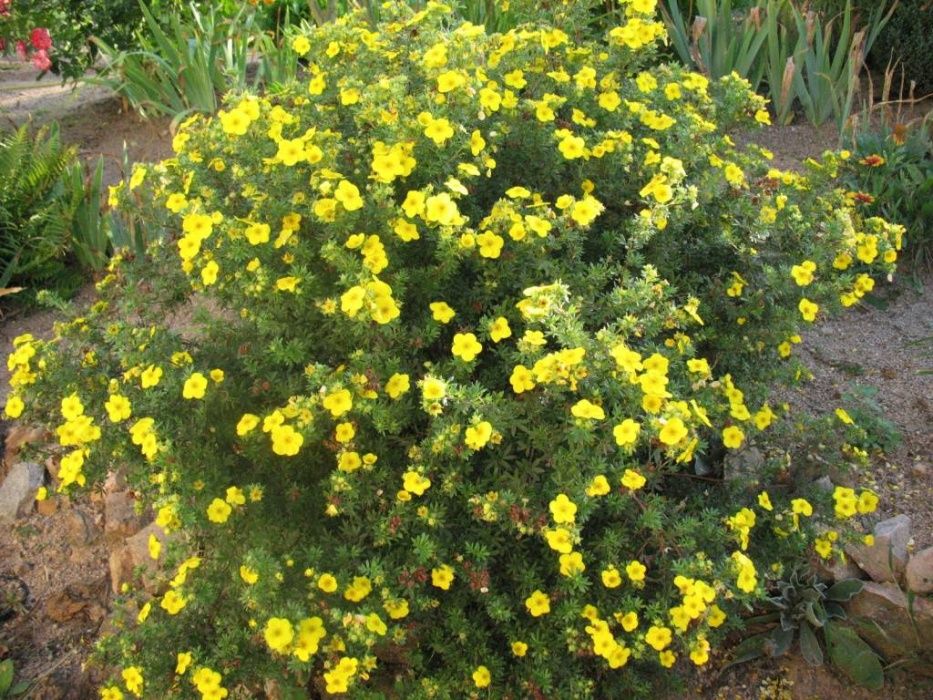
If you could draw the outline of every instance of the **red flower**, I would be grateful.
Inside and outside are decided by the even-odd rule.
[[[863,192],[854,192],[853,195],[856,202],[870,204],[874,202],[874,197],[870,194]]]
[[[47,51],[52,48],[52,41],[49,32],[46,28],[37,27],[31,31],[30,39],[33,46],[37,51]]]
[[[36,52],[32,57],[33,64],[39,71],[46,71],[50,69],[52,65],[51,61],[46,50],[42,49]]]
[[[862,158],[859,162],[864,165],[872,167],[879,167],[885,164],[885,158],[880,155],[874,154]]]
[[[25,61],[27,57],[27,48],[25,42],[21,40],[17,40],[15,47],[15,51],[17,55],[21,60]]]

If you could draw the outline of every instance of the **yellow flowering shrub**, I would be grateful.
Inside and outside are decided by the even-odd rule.
[[[231,95],[216,120],[196,116],[183,125],[175,157],[148,171],[134,198],[147,191],[153,219],[168,216],[170,237],[145,264],[116,260],[100,285],[102,300],[47,342],[21,337],[10,358],[14,391],[6,409],[50,424],[58,440],[59,488],[66,491],[100,481],[110,465],[123,464],[170,538],[150,551],[162,567],[164,584],[144,615],[126,614],[119,634],[102,642],[102,658],[119,667],[105,693],[158,697],[256,697],[271,683],[289,698],[315,692],[356,697],[624,697],[647,694],[657,677],[708,662],[712,650],[787,560],[811,550],[816,521],[866,512],[873,498],[846,491],[812,500],[782,490],[757,496],[695,473],[724,450],[738,450],[782,418],[766,396],[771,382],[794,375],[792,346],[801,327],[867,290],[861,276],[892,272],[901,231],[878,219],[862,221],[832,184],[839,156],[829,155],[802,174],[775,170],[760,149],[737,149],[725,129],[760,122],[765,103],[736,78],[714,83],[681,67],[651,64],[663,30],[653,2],[636,0],[602,42],[576,41],[561,19],[497,34],[454,20],[441,4],[416,13],[401,6],[375,28],[355,15],[304,33],[309,76],[266,97]],[[170,313],[189,298],[212,300],[190,329],[171,326]]]

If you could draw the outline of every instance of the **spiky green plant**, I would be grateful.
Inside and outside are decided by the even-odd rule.
[[[0,287],[6,287],[12,282],[24,286],[42,285],[54,280],[63,269],[70,242],[71,205],[64,193],[62,175],[75,158],[76,148],[62,146],[57,124],[31,133],[26,126],[0,137]]]

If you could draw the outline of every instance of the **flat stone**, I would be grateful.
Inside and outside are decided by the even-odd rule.
[[[104,506],[104,528],[105,536],[110,540],[116,541],[120,538],[132,536],[138,532],[143,526],[142,517],[136,511],[136,500],[129,491],[118,491],[106,495]]]
[[[814,556],[811,562],[812,569],[822,580],[836,582],[849,579],[864,579],[867,575],[844,553],[840,555],[835,555],[828,559],[824,559],[818,556]]]
[[[846,550],[859,567],[869,575],[873,580],[881,582],[894,582],[904,575],[908,559],[907,545],[910,539],[910,518],[906,515],[900,515],[877,523],[873,529],[874,541],[873,546],[859,545],[850,545]]]
[[[13,465],[0,487],[0,520],[14,520],[26,516],[31,512],[35,499],[36,492],[43,482],[44,478],[44,469],[41,465],[31,462],[21,462]]]
[[[123,583],[131,582],[136,574],[140,575],[142,585],[148,591],[153,592],[157,584],[157,575],[159,568],[159,560],[153,560],[150,555],[148,546],[149,538],[152,534],[165,546],[169,538],[161,527],[153,522],[132,536],[124,539],[122,543],[113,549],[110,555],[111,588],[117,594]]]
[[[67,512],[64,519],[67,540],[73,545],[80,547],[88,545],[94,542],[100,534],[100,530],[95,524],[91,517],[79,508],[74,508]]]
[[[933,592],[933,547],[929,547],[914,554],[910,559],[907,565],[905,578],[908,589],[919,594],[928,594]]]
[[[894,584],[869,581],[864,584],[862,591],[851,600],[848,607],[849,618],[861,636],[883,655],[889,663],[899,659],[911,660],[910,670],[925,675],[933,675],[933,665],[921,661],[923,655],[933,648],[933,601],[917,595],[909,602],[905,593]]]
[[[740,480],[754,482],[760,478],[762,468],[766,462],[763,453],[756,447],[750,446],[739,450],[727,452],[723,462],[724,477],[726,481]]]

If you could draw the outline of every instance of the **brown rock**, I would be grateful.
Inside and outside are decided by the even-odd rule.
[[[874,541],[873,546],[855,545],[847,547],[846,551],[864,572],[877,582],[893,582],[903,576],[908,560],[907,546],[910,539],[910,518],[906,515],[899,515],[877,523],[873,529]]]
[[[44,611],[47,618],[55,622],[63,623],[73,618],[84,610],[88,602],[74,599],[65,592],[61,592],[52,596],[46,601]]]
[[[120,491],[107,494],[105,498],[104,511],[104,532],[108,539],[117,540],[122,537],[130,537],[139,531],[143,525],[142,517],[136,512],[136,500],[129,491]]]
[[[40,465],[33,462],[18,462],[12,466],[0,485],[0,520],[15,520],[26,516],[32,511],[36,493],[44,478],[44,470]]]
[[[147,591],[153,592],[157,584],[158,561],[151,558],[148,546],[149,538],[152,534],[165,546],[168,539],[162,528],[155,523],[151,523],[133,536],[125,538],[122,543],[110,553],[111,586],[115,593],[119,592],[120,586],[125,582],[130,582],[137,572],[140,576],[142,584]]]
[[[44,608],[45,616],[55,622],[64,623],[82,613],[93,622],[101,621],[106,613],[103,602],[106,597],[104,579],[100,578],[94,581],[74,583],[47,599]]]
[[[811,561],[811,566],[813,570],[822,580],[836,582],[848,579],[861,579],[866,578],[866,574],[844,553],[839,556],[834,556],[828,560],[818,556],[814,556]]]
[[[67,513],[64,519],[64,523],[66,528],[66,536],[69,542],[76,546],[83,546],[88,545],[94,542],[100,534],[100,530],[95,525],[91,517],[79,508],[74,508]]]
[[[49,434],[42,428],[32,427],[20,424],[15,424],[6,435],[3,460],[4,472],[10,468],[17,460],[18,455],[22,447],[26,444],[43,440]]]
[[[36,509],[39,514],[45,516],[49,516],[57,512],[59,507],[59,499],[53,496],[40,501],[36,501]]]
[[[906,572],[906,582],[908,589],[916,593],[923,594],[927,594],[933,592],[933,547],[929,547],[911,556],[907,565]]]
[[[933,648],[933,601],[918,596],[909,602],[907,596],[894,584],[867,581],[864,585],[863,590],[853,598],[849,605],[849,617],[862,637],[886,657],[889,662],[899,659],[913,660],[912,669],[925,675],[933,675],[933,664],[928,656]]]

